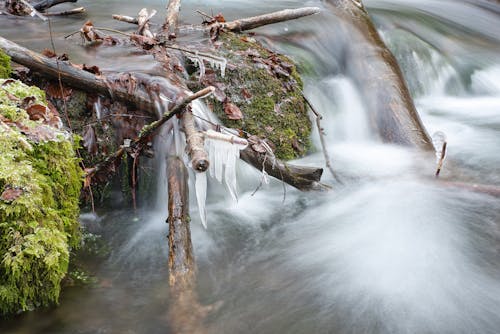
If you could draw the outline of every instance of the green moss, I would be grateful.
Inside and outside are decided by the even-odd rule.
[[[0,133],[0,194],[13,189],[20,190],[18,197],[0,199],[0,314],[7,314],[57,303],[60,291],[60,282],[67,272],[70,248],[79,244],[78,201],[83,175],[74,152],[76,144],[65,131],[50,128],[55,135],[51,140],[30,140],[15,126],[4,123]],[[2,86],[0,93],[0,115],[11,120],[10,109],[17,107],[16,102],[1,95],[6,91],[20,99],[29,96],[34,96],[37,103],[46,104],[44,94],[40,90],[26,86],[18,82],[13,82]],[[16,122],[31,129],[42,125],[37,122],[30,121],[27,114],[21,110],[16,110]],[[6,81],[0,79],[0,86]]]
[[[228,66],[225,77],[221,78],[220,73],[216,73],[216,81],[224,84],[226,88],[224,92],[230,101],[239,107],[245,117],[241,120],[229,120],[224,112],[223,103],[214,98],[210,98],[213,110],[226,126],[239,128],[247,132],[269,140],[275,147],[275,155],[279,158],[286,160],[294,159],[305,154],[310,147],[310,140],[311,124],[302,94],[303,84],[294,62],[286,56],[273,53],[256,42],[252,38],[242,35],[230,33],[221,33],[219,40],[223,43],[218,49],[218,55],[226,58],[229,64],[234,66]],[[271,67],[254,61],[253,58],[259,58],[279,66],[279,61],[291,67],[287,76],[272,72]]]
[[[0,79],[2,78],[6,78],[10,77],[11,71],[10,57],[8,56],[0,50]]]

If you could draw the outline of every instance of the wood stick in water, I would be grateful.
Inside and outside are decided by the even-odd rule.
[[[129,16],[114,14],[112,16],[113,19],[124,22],[138,25],[138,18],[136,18]]]
[[[0,36],[0,48],[15,62],[27,67],[34,72],[38,72],[44,77],[55,80],[61,79],[64,84],[83,91],[99,94],[110,97],[115,100],[127,103],[148,111],[156,115],[156,109],[155,105],[149,96],[144,92],[137,90],[134,92],[129,92],[126,88],[119,86],[111,88],[104,77],[96,75],[73,66],[70,62],[57,60],[54,58],[49,58],[25,48]]]
[[[292,9],[287,9],[275,12],[257,16],[245,18],[223,23],[215,23],[215,25],[219,24],[223,28],[228,30],[237,32],[240,31],[244,31],[254,29],[262,26],[291,20],[315,14],[319,13],[321,10],[317,7],[302,7],[304,8]]]
[[[167,6],[167,12],[166,19],[163,28],[164,35],[168,37],[175,36],[175,33],[178,27],[179,16],[180,12],[181,2],[180,0],[170,0]]]
[[[193,168],[196,172],[204,172],[208,169],[209,165],[208,155],[204,148],[204,135],[200,132],[196,130],[192,113],[190,110],[186,109],[183,114],[183,121],[186,138],[188,153],[191,159],[191,163]]]
[[[290,185],[302,191],[309,191],[313,190],[318,191],[323,191],[330,190],[330,188],[320,182],[321,177],[323,172],[322,168],[307,167],[301,166],[297,166],[289,164],[277,159],[274,161],[265,158],[265,154],[262,154],[255,151],[249,146],[240,153],[240,158],[257,169],[260,170],[264,169],[269,175]]]
[[[168,237],[169,243],[169,280],[170,286],[180,289],[193,288],[195,273],[195,265],[190,231],[189,216],[189,207],[188,172],[183,161],[179,157],[171,156],[167,160],[168,198],[168,215],[169,233]]]

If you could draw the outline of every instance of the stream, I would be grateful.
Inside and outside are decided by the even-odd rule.
[[[339,38],[333,16],[322,1],[248,0],[183,0],[181,22],[199,22],[198,9],[208,13],[222,11],[227,20],[305,5],[326,8],[320,15],[260,28],[256,32],[265,44],[296,59],[305,81],[305,94],[322,115],[328,149],[335,169],[344,182],[329,193],[302,193],[287,186],[285,195],[281,182],[274,180],[252,195],[262,175],[242,162],[238,165],[239,202],[234,202],[221,184],[209,179],[207,206],[208,230],[201,226],[193,190],[191,194],[192,239],[198,268],[197,289],[201,304],[221,303],[221,307],[204,320],[208,333],[499,333],[500,325],[500,200],[487,195],[440,186],[433,177],[435,162],[411,149],[383,143],[369,126],[370,100],[356,83],[364,78],[353,78],[341,43],[349,43],[348,37]],[[461,166],[465,174],[456,178],[500,186],[500,4],[490,0],[368,0],[364,2],[383,38],[399,62],[423,122],[430,134],[441,130],[448,138],[448,161]],[[153,205],[145,205],[136,212],[121,207],[81,214],[82,222],[103,236],[113,250],[107,259],[92,266],[100,282],[96,287],[74,287],[63,290],[59,307],[24,314],[0,323],[0,333],[107,334],[171,334],[167,316],[169,304],[166,184],[164,172],[158,172],[158,193]],[[51,27],[57,51],[68,53],[72,61],[98,65],[102,70],[155,71],[153,59],[124,46],[83,48],[79,37],[63,38],[83,25],[84,17],[53,17]],[[135,15],[143,6],[164,12],[165,1],[151,0],[134,3],[121,0],[97,1],[80,0],[77,4],[88,8],[87,16],[97,26],[131,32],[134,28],[111,19],[111,14]],[[36,19],[8,19],[0,16],[0,35],[38,52],[50,45],[48,25]],[[318,150],[296,164],[324,166],[323,154]],[[326,169],[322,182],[336,184]],[[321,145],[316,131],[312,138],[317,149]],[[159,14],[152,21],[160,25],[164,16]]]

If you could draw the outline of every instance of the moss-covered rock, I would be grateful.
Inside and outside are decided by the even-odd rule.
[[[10,57],[8,56],[0,50],[0,79],[9,77],[11,73],[11,70]]]
[[[48,109],[44,93],[37,88],[27,86],[17,81],[0,79],[0,314],[8,314],[57,303],[60,291],[60,282],[67,272],[70,248],[79,245],[80,232],[78,220],[79,209],[78,204],[83,174],[75,154],[76,144],[71,134],[62,129],[60,119]]]
[[[311,130],[311,123],[307,113],[306,105],[302,93],[303,85],[295,65],[291,59],[283,55],[277,54],[265,48],[250,37],[245,35],[223,32],[214,44],[218,56],[224,57],[229,62],[223,78],[220,73],[208,71],[198,86],[193,79],[193,90],[211,84],[217,88],[216,94],[211,98],[212,108],[224,125],[242,130],[265,139],[275,148],[275,155],[279,158],[288,160],[299,157],[305,154],[309,148],[310,144],[309,138]],[[229,103],[238,107],[243,114],[243,118],[239,120],[232,119],[227,114]],[[200,73],[196,72],[192,77],[197,80]]]

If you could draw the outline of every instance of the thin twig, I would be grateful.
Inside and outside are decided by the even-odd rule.
[[[60,91],[61,96],[64,96],[64,90],[61,77],[61,73],[59,60],[57,56],[56,57],[57,72],[58,78],[58,83]],[[50,19],[48,19],[49,32],[52,51],[56,56],[57,54],[55,44],[53,39],[52,24]],[[63,105],[64,113],[68,126],[73,134],[72,125],[68,114],[68,110],[65,97],[63,100]],[[90,183],[88,187],[89,189],[89,193],[90,195],[92,212],[95,213],[95,205],[93,193]],[[79,150],[76,148],[76,152],[80,161],[81,165],[84,170],[86,169],[84,161]]]
[[[86,11],[84,7],[79,7],[70,10],[57,12],[50,12],[44,13],[46,17],[47,16],[66,16],[80,14],[85,12]]]
[[[326,166],[336,181],[342,184],[342,183],[337,175],[333,169],[329,155],[326,145],[324,136],[325,136],[324,130],[321,125],[322,115],[318,112],[315,109],[312,104],[302,92],[302,95],[307,105],[308,105],[315,116],[315,121],[318,131],[319,135]]]
[[[211,19],[213,21],[216,19],[212,16],[200,10],[196,10],[197,13],[204,17]]]

